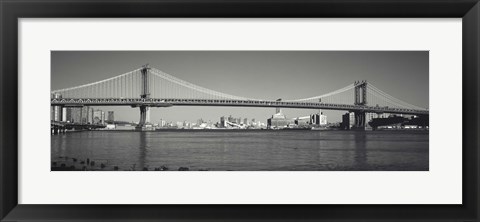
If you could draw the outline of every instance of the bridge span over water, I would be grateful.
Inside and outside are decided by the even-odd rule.
[[[244,107],[274,107],[308,109],[320,109],[346,111],[355,113],[355,127],[365,127],[366,123],[365,113],[381,113],[404,114],[424,116],[429,114],[428,109],[413,105],[396,98],[379,89],[366,81],[358,81],[340,89],[317,96],[307,98],[288,100],[266,100],[236,96],[208,89],[180,79],[154,68],[150,68],[146,65],[139,69],[101,81],[74,87],[52,91],[51,106],[60,107],[105,106],[127,106],[140,108],[140,116],[139,127],[143,127],[146,122],[146,117],[150,107],[191,106],[221,106]]]
[[[52,99],[51,102],[52,106],[76,107],[91,106],[124,106],[139,107],[143,106],[152,107],[188,106],[210,106],[255,107],[280,108],[316,109],[337,110],[341,110],[353,112],[382,113],[400,114],[421,115],[428,115],[428,110],[420,110],[400,108],[359,105],[337,104],[333,104],[309,102],[293,102],[269,100],[253,101],[255,100],[221,100],[199,99],[155,99],[151,98],[147,99],[135,98],[106,98],[102,99],[96,98],[90,98],[80,99],[66,98],[64,99],[61,98],[57,99]]]

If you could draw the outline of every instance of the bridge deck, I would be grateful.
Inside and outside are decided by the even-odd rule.
[[[134,98],[61,98],[62,99],[51,98],[51,106],[77,107],[86,106],[126,106],[137,107],[141,106],[158,107],[181,106],[230,106],[253,107],[272,107],[310,109],[342,110],[349,111],[363,111],[373,113],[390,113],[401,114],[424,115],[428,115],[430,111],[426,110],[403,109],[399,108],[374,106],[341,104],[323,103],[301,102],[278,101],[260,100],[229,100],[207,99],[182,99],[158,98],[154,99]]]

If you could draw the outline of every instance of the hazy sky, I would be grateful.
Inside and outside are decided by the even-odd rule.
[[[156,68],[176,77],[203,87],[229,94],[248,98],[269,99],[296,99],[321,95],[344,87],[358,80],[366,80],[388,94],[417,106],[428,107],[429,77],[429,55],[427,51],[321,51],[52,51],[51,56],[51,88],[54,90],[76,86],[101,80],[125,73],[138,68],[147,63]],[[232,116],[259,120],[264,122],[275,112],[274,108],[205,107],[181,107],[152,108],[151,121],[155,123],[162,119],[169,121],[195,121],[200,118],[218,123],[220,116]],[[139,109],[127,107],[97,107],[105,111],[115,111],[115,120],[139,121]],[[315,110],[301,109],[282,109],[288,118],[307,115],[315,112]],[[343,111],[330,111],[324,110],[329,122],[338,122]]]

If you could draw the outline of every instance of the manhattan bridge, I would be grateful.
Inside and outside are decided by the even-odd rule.
[[[145,65],[138,69],[107,79],[83,85],[52,91],[51,106],[56,107],[113,106],[128,106],[140,109],[140,117],[137,129],[141,129],[145,126],[150,108],[157,107],[184,106],[226,106],[249,107],[291,108],[306,109],[320,109],[346,111],[354,114],[355,119],[354,124],[356,128],[366,128],[366,113],[378,113],[401,114],[423,116],[429,116],[428,109],[416,106],[396,98],[379,89],[366,81],[357,81],[340,89],[313,97],[288,100],[269,100],[231,95],[202,87],[175,77],[152,67]]]

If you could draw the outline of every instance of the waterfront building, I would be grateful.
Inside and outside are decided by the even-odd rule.
[[[228,122],[235,122],[234,118],[230,115],[228,118]]]
[[[108,118],[107,119],[108,123],[114,123],[114,111],[108,111]]]
[[[86,108],[85,106],[83,112],[82,110],[82,115],[85,120],[83,122],[87,124],[88,123],[93,123],[93,115],[94,109],[89,107],[88,105]]]
[[[349,125],[350,125],[349,117],[349,113],[344,113],[346,114],[342,115],[341,129],[348,130],[350,129]]]
[[[74,119],[73,122],[78,123],[82,123],[82,110],[86,107],[82,107],[78,108],[72,108],[74,109],[73,116]]]
[[[310,116],[310,124],[315,125],[320,125],[320,115],[318,114],[313,114],[311,115]]]
[[[72,120],[71,122],[75,123],[79,123],[80,117],[79,112],[80,114],[80,108],[79,108],[73,107],[75,108],[71,108],[72,112]]]
[[[246,118],[244,118],[243,124],[248,125],[250,125],[248,123],[248,119]]]
[[[92,109],[91,109],[87,106],[83,106],[85,107],[80,107],[70,108],[70,112],[71,112],[70,116],[71,122],[83,124],[91,123],[91,117],[93,116],[91,113]]]
[[[81,111],[82,117],[82,123],[86,124],[93,123],[93,112],[94,110],[88,106],[84,106],[86,107],[82,107]]]
[[[354,126],[355,122],[355,116],[354,112],[348,112],[343,115],[342,116],[342,121],[341,128],[345,130],[349,130]]]
[[[351,129],[354,125],[355,127],[355,114],[354,112],[350,112],[349,115],[349,119],[350,127]]]
[[[327,116],[322,113],[320,113],[320,119],[319,117],[320,122],[319,125],[322,126],[326,126],[328,124],[327,120]]]
[[[68,122],[73,122],[73,109],[75,108],[67,108],[67,113],[66,117]]]
[[[55,106],[54,109],[54,113],[53,117],[54,116],[53,120],[56,121],[62,121],[62,108],[59,106]]]
[[[310,124],[314,125],[325,126],[328,124],[327,120],[327,116],[321,112],[318,114],[314,114],[310,115]]]
[[[105,122],[105,112],[101,110],[96,110],[94,111],[93,112],[93,119],[92,123],[95,124],[104,124]]]
[[[62,111],[62,107],[60,106],[53,106],[52,109],[52,114],[51,119],[55,121],[62,121],[62,115],[63,117]],[[54,98],[62,98],[61,94],[57,93],[55,93],[51,96]]]
[[[62,117],[61,121],[66,122],[73,122],[73,118],[72,113],[73,115],[73,110],[72,110],[73,108],[68,107],[64,107],[62,110]]]
[[[99,110],[95,110],[93,113],[93,122],[91,123],[96,124],[100,124],[101,120],[101,111]]]
[[[294,120],[292,119],[287,119],[285,115],[281,112],[274,114],[271,118],[267,119],[267,127],[270,128],[274,129],[285,128],[289,126],[290,124],[294,124]]]
[[[223,115],[221,118],[220,116],[220,123],[219,127],[221,128],[225,128],[226,127],[226,123],[225,118]]]
[[[304,116],[302,117],[297,117],[295,120],[295,124],[298,126],[309,126],[307,125],[311,124],[311,116]]]
[[[67,117],[66,116],[67,112],[67,108],[65,107],[63,107],[62,110],[62,116],[61,121],[67,122]]]

